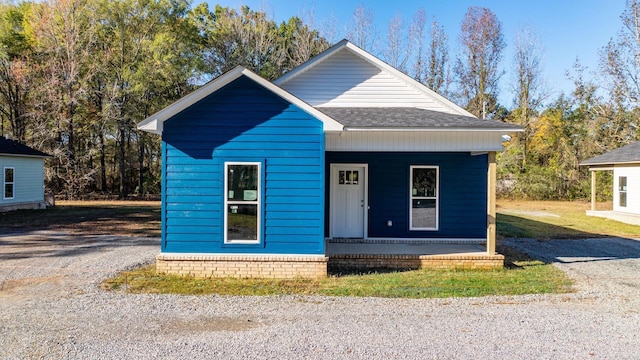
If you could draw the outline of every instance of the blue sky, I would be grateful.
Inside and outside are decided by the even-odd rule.
[[[301,1],[281,0],[230,0],[226,1],[209,1],[209,3],[235,8],[245,4],[256,10],[265,11],[269,16],[278,22],[285,20],[292,16],[302,16],[311,9],[314,15],[314,21],[317,27],[330,18],[334,18],[337,24],[338,38],[342,38],[356,8],[362,4],[373,11],[378,35],[383,43],[389,20],[399,11],[408,23],[420,7],[424,8],[430,20],[433,16],[444,27],[449,39],[450,55],[451,59],[455,58],[458,45],[457,40],[461,21],[469,6],[480,6],[489,8],[496,14],[503,27],[503,32],[507,45],[501,67],[507,72],[503,77],[500,92],[500,102],[510,108],[513,101],[507,83],[513,78],[509,71],[512,66],[513,42],[517,30],[524,25],[528,25],[537,32],[544,54],[544,77],[548,88],[553,91],[552,101],[561,92],[569,93],[572,89],[572,82],[566,79],[565,72],[571,69],[577,57],[589,72],[587,76],[597,80],[598,51],[621,29],[620,16],[625,6],[625,0],[486,0],[482,1],[448,0],[417,1],[413,0],[352,1],[348,0]]]

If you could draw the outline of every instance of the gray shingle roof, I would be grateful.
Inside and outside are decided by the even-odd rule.
[[[16,141],[10,140],[0,136],[0,155],[12,155],[21,156],[44,157],[51,157],[47,154],[27,146]]]
[[[640,141],[638,141],[608,152],[592,158],[585,161],[580,164],[582,165],[610,165],[622,163],[640,163]]]
[[[365,108],[339,107],[317,107],[317,109],[349,128],[378,128],[382,129],[405,128],[452,130],[461,129],[494,130],[502,130],[521,131],[521,127],[516,125],[493,120],[485,120],[463,115],[459,115],[417,108],[407,108],[369,107]]]

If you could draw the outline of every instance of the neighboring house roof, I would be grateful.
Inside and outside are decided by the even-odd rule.
[[[493,120],[484,120],[471,116],[452,114],[417,108],[354,108],[340,107],[336,108],[318,107],[317,109],[331,117],[345,126],[345,130],[354,130],[358,129],[367,130],[375,129],[388,130],[395,130],[410,129],[438,131],[436,130],[449,131],[474,130],[492,131],[521,131],[520,126]]]
[[[45,153],[32,148],[13,140],[7,139],[3,137],[0,137],[0,155],[18,156],[31,157],[52,157]]]
[[[139,129],[153,133],[162,134],[163,122],[169,119],[242,76],[246,76],[273,93],[287,101],[299,107],[306,112],[323,122],[325,131],[341,131],[343,126],[328,116],[322,113],[300,99],[282,89],[248,69],[239,66],[226,73],[206,84],[160,111],[152,115],[138,124]]]
[[[582,162],[581,165],[587,165],[591,166],[598,165],[612,165],[617,164],[640,163],[640,141],[638,141],[608,152]]]

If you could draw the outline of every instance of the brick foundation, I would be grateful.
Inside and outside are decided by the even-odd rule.
[[[331,271],[351,270],[355,269],[360,270],[373,270],[386,269],[401,270],[430,268],[433,269],[448,269],[452,268],[467,269],[485,269],[502,268],[504,265],[504,256],[499,254],[492,255],[482,254],[418,255],[379,255],[357,254],[355,255],[333,255],[329,258],[328,267]]]
[[[318,278],[327,276],[327,257],[323,256],[301,255],[238,255],[161,253],[156,258],[156,272],[163,274],[170,274],[186,276],[193,276],[197,278],[229,277],[244,278],[277,278],[281,279],[292,278]]]

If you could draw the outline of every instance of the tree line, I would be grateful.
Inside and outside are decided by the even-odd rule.
[[[339,41],[336,23],[316,27],[312,13],[277,23],[265,13],[244,6],[237,10],[217,5],[212,9],[205,3],[195,5],[187,0],[53,0],[0,3],[0,121],[2,133],[52,155],[46,166],[46,185],[64,198],[79,198],[91,193],[121,197],[160,193],[160,138],[136,130],[136,123],[238,64],[246,66],[271,81]],[[391,18],[384,36],[378,35],[372,10],[358,6],[343,36],[478,116],[519,124],[526,130],[513,136],[498,160],[501,195],[536,199],[587,198],[589,189],[587,170],[578,165],[582,160],[638,139],[637,103],[640,97],[639,69],[640,35],[637,1],[629,1],[622,15],[621,32],[600,50],[600,76],[595,83],[578,61],[568,75],[576,86],[572,92],[552,98],[544,82],[543,49],[533,29],[522,27],[513,37],[514,59],[504,59],[505,39],[500,21],[489,8],[470,7],[462,19],[454,52],[444,29],[434,17],[430,21],[425,10],[420,8],[408,22],[399,13]],[[499,104],[499,83],[507,68],[513,76],[508,90],[513,96],[513,104]],[[607,195],[610,189],[601,189],[600,194]]]

